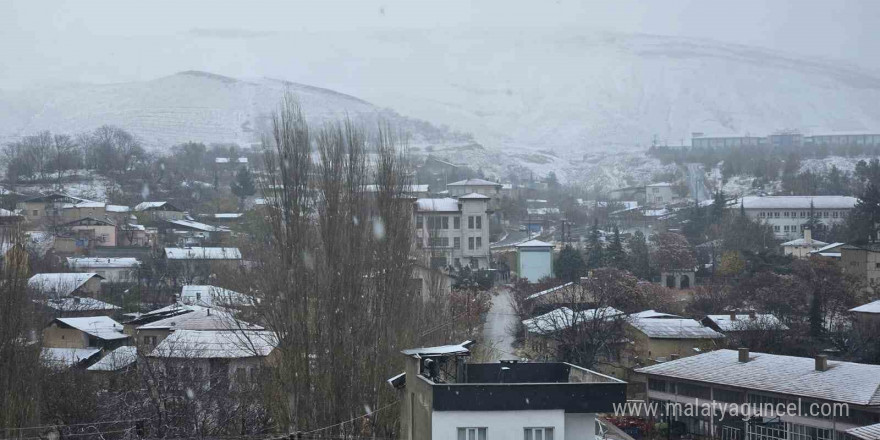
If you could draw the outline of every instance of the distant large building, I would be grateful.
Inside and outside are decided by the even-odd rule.
[[[791,146],[814,145],[853,145],[876,146],[880,145],[880,134],[849,133],[831,134],[823,134],[806,136],[796,132],[783,132],[765,136],[708,136],[701,133],[692,133],[691,147],[698,148],[733,147],[754,146]]]
[[[809,218],[811,206],[817,219],[826,227],[842,222],[858,202],[858,198],[846,196],[769,196],[759,197],[743,197],[739,203],[732,205],[730,209],[743,209],[748,216],[753,219],[763,221],[772,226],[776,238],[789,239],[798,238],[802,236],[805,224]]]
[[[490,198],[482,194],[472,193],[458,198],[421,198],[414,202],[415,229],[417,246],[429,257],[431,268],[450,267],[458,268],[469,266],[473,269],[488,269],[490,264],[488,211]]]

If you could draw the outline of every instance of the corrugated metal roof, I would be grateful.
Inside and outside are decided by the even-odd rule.
[[[613,318],[623,315],[623,312],[612,307],[606,307],[595,309],[583,310],[576,312],[567,307],[562,307],[536,317],[522,321],[523,324],[530,333],[543,334],[551,333],[569,328],[573,326],[597,319],[602,320]]]
[[[107,340],[115,340],[128,338],[129,336],[122,333],[123,325],[106,316],[98,316],[96,317],[57,318],[57,321],[100,339]]]
[[[751,353],[749,362],[744,363],[738,362],[738,351],[724,349],[637,369],[635,372],[762,391],[870,406],[880,405],[880,365],[861,364],[848,362],[828,361],[829,370],[815,371],[815,359],[762,353]]]
[[[574,285],[573,281],[557,286],[535,293],[525,298],[531,300],[550,293],[554,292],[567,287]],[[526,244],[532,242],[528,242],[517,246],[518,247],[532,247],[530,246],[525,246]],[[544,243],[545,246],[552,246],[552,245]],[[537,241],[536,239],[531,241]],[[538,243],[543,243],[542,241]]]
[[[630,320],[630,324],[638,330],[650,338],[667,339],[710,339],[723,338],[723,335],[693,319],[679,318],[660,319],[652,318],[635,318]]]
[[[865,440],[880,440],[880,423],[877,424],[848,429],[846,433],[860,439]]]
[[[126,257],[116,258],[107,258],[85,257],[81,258],[69,257],[67,259],[68,266],[73,269],[94,268],[135,268],[139,266],[140,262],[135,258]]]
[[[56,296],[68,296],[93,277],[98,277],[97,273],[45,273],[32,276],[28,281],[28,287],[36,290],[44,294]]]
[[[174,260],[240,260],[242,257],[238,248],[212,247],[193,247],[191,248],[165,248],[165,254],[167,259]]]
[[[199,358],[204,359],[262,357],[269,355],[278,343],[276,335],[272,332],[247,330],[243,331],[213,331],[179,330],[166,337],[148,356],[152,357],[181,358]]]
[[[137,348],[133,346],[123,346],[117,348],[109,353],[96,363],[87,369],[89,371],[117,371],[127,367],[135,363],[137,359]]]
[[[842,196],[749,196],[742,198],[741,202],[744,209],[810,209],[812,203],[814,209],[853,209],[858,201],[857,197]],[[736,203],[730,206],[738,209],[740,204]]]
[[[64,297],[62,298],[49,299],[44,303],[49,308],[63,312],[86,311],[115,310],[120,309],[120,307],[92,298],[82,297]]]
[[[264,330],[261,326],[244,322],[236,319],[229,313],[219,310],[203,307],[191,306],[193,311],[166,318],[138,327],[138,330],[160,329],[175,330],[237,330],[241,329],[246,330]]]
[[[870,303],[859,306],[849,310],[851,312],[863,313],[880,314],[880,300],[877,300]]]

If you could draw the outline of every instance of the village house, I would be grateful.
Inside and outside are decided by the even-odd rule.
[[[118,245],[124,247],[147,247],[154,243],[157,230],[153,230],[153,235],[144,225],[136,224],[121,224],[118,228],[117,235]]]
[[[810,252],[811,257],[823,258],[835,260],[841,260],[841,248],[846,244],[842,242],[835,242]]]
[[[208,307],[196,306],[187,306],[188,311],[138,326],[135,330],[135,340],[139,346],[143,348],[145,352],[149,352],[171,334],[180,330],[215,331],[263,331],[263,327],[235,319],[230,313]]]
[[[647,205],[656,207],[663,206],[674,203],[680,199],[679,195],[675,192],[675,187],[672,183],[664,182],[650,184],[645,186],[645,199]]]
[[[45,273],[32,276],[28,281],[28,288],[45,297],[54,298],[73,296],[93,297],[100,293],[102,277],[95,273]]]
[[[170,203],[165,201],[156,201],[152,202],[144,202],[140,203],[133,208],[138,218],[143,217],[152,221],[165,220],[180,220],[185,219],[186,215],[183,211]]]
[[[724,335],[710,328],[695,320],[671,314],[649,310],[630,315],[628,320],[629,328],[628,337],[632,342],[632,350],[624,355],[629,357],[624,361],[624,367],[628,369],[639,366],[665,362],[671,359],[690,356],[715,349]]]
[[[254,298],[232,290],[210,285],[184,285],[181,290],[179,301],[184,304],[201,306],[206,307],[219,307],[224,308],[250,306],[254,304]]]
[[[16,208],[25,218],[26,222],[36,222],[51,225],[65,223],[63,213],[65,206],[74,205],[78,203],[83,203],[92,202],[87,200],[60,193],[50,193],[25,199],[16,203]]]
[[[848,311],[852,314],[854,323],[861,329],[869,331],[875,331],[880,329],[880,300],[877,300],[851,309]]]
[[[468,266],[472,269],[488,269],[490,265],[488,206],[489,197],[475,193],[462,196],[457,199],[449,198],[439,198],[417,199],[413,204],[416,244],[429,259],[431,268],[450,267],[457,269]]]
[[[80,219],[87,218],[101,219],[105,218],[107,213],[106,208],[106,204],[102,202],[88,201],[82,201],[82,202],[67,204],[63,205],[62,214],[63,219],[68,222]]]
[[[170,305],[144,313],[138,312],[123,314],[130,319],[123,323],[123,332],[131,336],[135,336],[138,327],[167,318],[203,309],[201,306],[187,305],[180,302],[176,302]]]
[[[81,349],[90,348],[96,348],[110,350],[125,344],[129,337],[122,332],[123,328],[121,324],[106,316],[93,316],[89,317],[56,318],[42,330],[42,343],[44,347]]]
[[[828,360],[824,355],[809,358],[750,352],[746,347],[736,350],[724,349],[641,368],[636,371],[647,377],[649,402],[660,406],[658,420],[666,421],[666,413],[678,424],[683,425],[684,435],[725,440],[759,439],[770,440],[810,439],[815,440],[846,439],[851,431],[880,422],[880,366]],[[666,404],[678,405],[697,404],[712,401],[728,404],[724,410],[671,413]],[[752,418],[744,418],[742,413],[732,414],[732,410],[740,411],[746,404],[761,412]]]
[[[118,225],[122,225],[137,220],[132,214],[132,209],[128,206],[107,204],[105,207],[105,216]]]
[[[174,243],[183,246],[197,246],[222,243],[223,239],[230,235],[230,230],[224,227],[209,225],[204,223],[183,219],[177,220],[166,220],[158,222],[160,235],[162,235],[165,243]]]
[[[475,193],[484,195],[492,199],[495,202],[490,206],[494,209],[498,208],[497,204],[502,198],[502,184],[482,179],[475,178],[473,179],[466,179],[446,184],[446,189],[450,197],[459,197]]]
[[[89,217],[84,217],[60,225],[56,227],[56,236],[67,237],[72,237],[76,242],[76,248],[109,247],[115,247],[117,244],[117,228],[115,224],[108,219],[101,219]]]
[[[782,243],[781,245],[783,249],[784,255],[790,255],[795,258],[808,258],[813,252],[828,246],[828,243],[812,239],[812,231],[808,228],[803,228],[803,237]]]
[[[812,211],[821,226],[827,228],[833,225],[842,223],[855,206],[858,201],[856,197],[840,196],[751,196],[742,198],[739,203],[732,203],[728,209],[742,209],[751,219],[762,221],[771,226],[776,237],[782,239],[794,239],[801,236]]]
[[[471,341],[460,344],[403,350],[406,361],[404,373],[387,380],[400,394],[400,439],[421,440],[556,439],[571,439],[596,440],[596,413],[613,411],[613,405],[623,403],[625,399],[625,383],[617,379],[567,363],[529,363],[510,361],[495,363],[467,363]]]
[[[138,281],[138,271],[141,263],[135,258],[124,258],[68,257],[67,260],[68,267],[73,271],[86,273],[95,273],[103,278],[106,282],[117,283],[129,283]]]
[[[841,255],[841,268],[844,273],[855,277],[867,283],[869,289],[873,289],[876,284],[880,282],[880,244],[876,243],[867,243],[865,244],[848,244],[844,245],[839,248]]]
[[[224,247],[188,247],[184,248],[164,248],[162,252],[166,266],[171,273],[173,280],[184,285],[204,282],[211,274],[221,270],[228,270],[240,266],[242,262],[242,256],[238,248]]]

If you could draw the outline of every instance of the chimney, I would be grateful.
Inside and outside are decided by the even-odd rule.
[[[822,372],[827,371],[828,367],[828,359],[827,355],[816,355],[815,358],[815,370]]]
[[[751,320],[755,320],[756,318],[756,312],[754,310],[750,310],[748,313],[749,317]]]
[[[736,311],[730,311],[729,315],[729,319],[732,321],[735,321],[736,319]]]
[[[804,238],[806,242],[807,245],[813,244],[812,243],[811,228],[805,228],[804,231]]]
[[[739,356],[738,357],[738,361],[741,363],[747,363],[749,360],[749,349],[744,347],[738,349]]]
[[[207,311],[207,316],[210,316],[211,314],[211,309],[209,308],[205,311]]]

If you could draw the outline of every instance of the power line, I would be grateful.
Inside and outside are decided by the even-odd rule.
[[[120,420],[110,421],[69,424],[60,424],[25,427],[0,427],[0,431],[10,431],[34,429],[55,428],[60,428],[80,426],[88,426],[118,423],[129,423],[149,420],[153,418],[138,418],[140,419]]]
[[[316,432],[325,430],[346,424],[369,416],[385,409],[400,402],[400,401],[394,401],[380,408],[349,420],[325,427],[302,433],[306,435]]]

